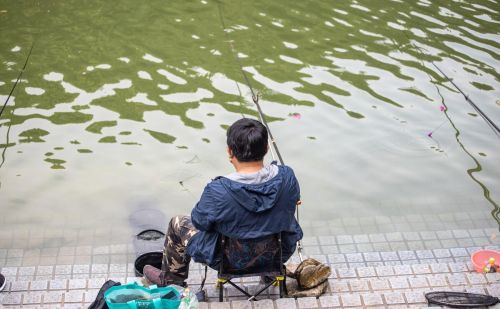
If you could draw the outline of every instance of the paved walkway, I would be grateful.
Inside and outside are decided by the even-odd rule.
[[[304,239],[305,253],[331,266],[334,271],[329,280],[330,286],[326,294],[318,298],[279,299],[276,290],[272,289],[258,302],[248,302],[231,287],[226,288],[226,301],[222,303],[217,302],[217,292],[214,286],[216,271],[209,271],[206,287],[210,302],[201,304],[200,308],[218,309],[259,308],[288,309],[358,307],[381,308],[426,307],[424,293],[433,290],[446,290],[467,291],[500,296],[500,274],[480,274],[474,272],[470,263],[470,253],[482,247],[500,249],[500,242],[494,236],[496,229],[482,229],[462,230],[457,229],[427,232],[387,233],[309,237]],[[87,245],[36,250],[30,249],[0,249],[0,257],[4,262],[0,271],[9,279],[6,288],[0,295],[0,303],[6,308],[86,308],[95,297],[99,288],[109,278],[123,283],[136,281],[133,268],[134,250],[131,245],[96,246]],[[201,281],[202,270],[199,264],[193,264],[190,271],[189,285],[196,290]],[[245,278],[242,282],[248,291],[258,288],[258,278]],[[36,261],[35,266],[26,265],[25,261]],[[21,264],[14,266],[7,264],[13,261]],[[295,256],[291,258],[295,263],[299,259]]]

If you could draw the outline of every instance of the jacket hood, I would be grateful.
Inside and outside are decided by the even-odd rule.
[[[282,172],[281,171],[269,181],[259,184],[246,184],[231,180],[222,176],[220,179],[222,184],[230,195],[236,200],[239,205],[251,212],[260,213],[270,209],[275,206],[278,199],[281,193],[283,182]]]

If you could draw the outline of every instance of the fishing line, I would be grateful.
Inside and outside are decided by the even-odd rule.
[[[0,118],[5,110],[10,98],[12,95],[24,72],[32,52],[34,45],[35,45],[35,41],[33,41],[27,57],[25,61],[24,65],[17,78],[0,112]],[[3,148],[0,165],[0,168],[4,165],[5,161],[5,157],[6,151],[9,146],[9,140],[10,132],[12,124],[12,119],[10,122],[9,120],[9,125],[7,130],[6,141],[5,147]]]
[[[500,128],[481,110],[472,100],[469,95],[468,95],[454,82],[452,78],[451,78],[446,74],[432,61],[429,62],[449,81],[462,95],[463,95],[465,99],[482,118],[497,136],[498,137],[500,137]],[[408,39],[410,43],[421,55],[425,55],[425,53],[423,53],[421,48],[417,46],[408,38]]]
[[[229,40],[223,15],[221,1],[217,0],[218,11],[222,29],[231,48],[231,52],[237,63],[245,81],[251,92],[252,100],[256,106],[258,111],[259,117],[261,121],[265,126],[268,132],[270,140],[272,147],[270,147],[271,153],[274,161],[275,159],[273,147],[281,165],[284,165],[284,161],[279,150],[276,142],[273,136],[262,109],[259,103],[259,95],[255,93],[253,88],[247,75],[244,70],[240,59],[237,55],[234,48],[232,40]],[[297,243],[297,249],[300,260],[303,261],[302,252],[302,244],[300,240]],[[299,206],[302,202],[299,200],[296,206],[296,214],[297,222],[299,222]]]
[[[33,41],[33,42],[30,49],[26,59],[24,65],[19,73],[17,78],[2,108],[0,112],[0,117],[1,117],[14,91],[22,76],[28,63],[30,57],[34,46],[35,45],[35,41]]]
[[[445,108],[444,112],[445,116],[455,131],[455,138],[457,142],[464,152],[473,160],[476,165],[476,167],[466,170],[469,177],[481,187],[483,191],[483,195],[486,199],[493,207],[491,214],[498,224],[500,225],[500,207],[491,197],[489,189],[479,180],[474,176],[474,173],[483,170],[479,162],[465,147],[459,138],[460,132],[448,114],[448,108],[446,104],[443,96],[438,86],[433,80],[430,74],[426,72],[431,82],[435,87],[437,92],[441,99],[441,102]],[[407,37],[410,42],[410,44],[417,48],[420,53],[423,54],[411,41],[409,37]],[[420,60],[421,64],[425,67],[424,61]],[[442,74],[446,76],[442,71],[438,69]],[[430,137],[432,138],[432,134]]]

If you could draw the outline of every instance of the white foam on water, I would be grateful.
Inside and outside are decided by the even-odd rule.
[[[174,20],[177,22],[181,22],[182,20],[178,18]]]
[[[298,48],[298,44],[297,46],[296,44],[284,41],[283,43],[285,46],[286,47],[292,49],[296,49]]]
[[[237,55],[238,58],[248,58],[248,55],[247,55],[243,53],[239,52]]]
[[[138,71],[137,73],[139,78],[147,80],[152,80],[152,78],[150,74],[148,72],[144,71]]]
[[[206,77],[210,75],[210,72],[200,67],[192,67],[191,70],[197,73],[195,74],[200,77]]]
[[[164,95],[160,95],[160,96],[164,101],[174,103],[178,103],[197,102],[207,98],[213,98],[213,95],[214,96],[212,92],[206,89],[202,88],[198,88],[196,92],[187,92],[181,93],[183,92]]]
[[[272,63],[271,64],[275,63],[275,61],[271,59],[267,58],[265,58],[264,61],[268,63]]]
[[[41,95],[45,93],[45,90],[41,88],[35,87],[26,87],[25,90],[26,93],[30,95],[37,95],[37,96]]]
[[[21,48],[20,46],[16,46],[10,50],[12,51],[10,52],[18,52],[22,49]]]
[[[215,73],[210,79],[214,88],[224,93],[239,96],[241,91],[242,94],[250,91],[246,85],[239,83],[234,80],[230,79],[225,75],[221,73]]]
[[[194,39],[198,40],[201,38],[198,36],[193,34],[191,37]]]
[[[469,24],[475,27],[479,28],[480,26],[481,25],[473,21],[466,19],[464,21]]]
[[[52,81],[56,82],[58,81],[62,81],[64,76],[62,73],[53,72],[49,72],[51,73],[45,74],[43,75],[43,79],[47,80],[48,81]]]
[[[141,57],[145,60],[156,63],[162,63],[163,61],[163,60],[154,56],[150,54],[147,54],[147,53]]]
[[[275,21],[274,21],[271,23],[275,26],[282,28],[284,28],[284,25],[282,23]]]
[[[156,71],[165,77],[170,81],[176,84],[182,85],[187,84],[187,81],[180,77],[164,69],[160,69]]]
[[[87,66],[86,69],[88,71],[92,71],[96,68],[93,66]]]
[[[159,88],[163,90],[166,90],[170,87],[167,85],[163,84],[159,84],[157,85],[158,87]]]
[[[343,53],[347,52],[347,50],[342,48],[334,48],[334,50],[338,52]]]
[[[266,16],[266,14],[262,12],[260,12],[259,15],[262,16]]]
[[[220,51],[215,49],[213,49],[209,52],[211,52],[211,54],[218,56],[222,55]]]
[[[4,62],[6,66],[12,66],[16,64],[16,62],[8,61],[9,62]]]
[[[340,14],[344,15],[348,15],[348,12],[347,12],[343,10],[337,9],[332,10]]]
[[[78,88],[75,86],[67,82],[62,81],[61,84],[66,93],[68,93],[79,94],[84,92],[82,89]]]
[[[341,19],[340,19],[333,17],[332,18],[332,19],[339,23],[349,27],[351,27],[353,26],[349,23]]]
[[[374,37],[383,38],[383,36],[382,35],[371,32],[361,29],[360,28],[359,32],[365,35]]]
[[[207,4],[208,2],[204,0],[201,0],[202,5],[203,4]]]
[[[456,18],[461,19],[463,18],[463,16],[450,10],[450,9],[444,7],[440,7],[439,10],[439,15],[443,16]]]
[[[488,11],[491,13],[496,14],[498,14],[498,11],[496,11],[485,6],[484,6],[477,4],[470,4],[474,7],[478,9],[480,9]]]
[[[427,38],[427,34],[423,31],[419,29],[415,28],[411,28],[410,31],[415,35],[419,37],[425,38],[426,36]]]
[[[255,25],[260,28],[261,26],[262,28],[262,25],[258,23],[255,24]]]
[[[126,57],[121,57],[117,58],[117,59],[125,63],[129,63],[130,61],[130,59]]]
[[[391,22],[387,22],[387,25],[392,28],[399,30],[404,30],[407,29],[403,26],[399,24]]]
[[[234,29],[237,30],[246,30],[250,29],[246,26],[242,25],[236,25],[231,27]]]
[[[158,106],[158,103],[148,98],[148,95],[149,94],[140,92],[141,93],[137,93],[134,97],[127,99],[126,98],[126,102],[139,103],[141,103],[152,106]]]
[[[358,9],[366,12],[370,12],[371,10],[363,6],[357,4],[353,4],[351,5],[350,6],[350,7]]]
[[[20,79],[19,81],[16,79],[12,79],[11,82],[13,83],[17,83],[15,82],[20,83],[26,83],[29,81],[26,79]]]
[[[325,23],[324,24],[330,27],[334,27],[334,25],[329,21],[325,21]]]
[[[0,82],[0,86],[6,85],[5,84],[5,82],[1,81]]]
[[[410,12],[411,15],[419,17],[429,22],[431,22],[444,27],[447,26],[447,23],[445,23],[435,18],[413,11]]]
[[[106,69],[106,70],[111,68],[111,65],[107,64],[98,64],[100,65],[96,65],[95,68],[100,69]]]
[[[303,64],[303,62],[298,59],[291,57],[283,55],[280,55],[279,58],[284,61],[289,63],[296,64]]]
[[[474,15],[475,18],[490,22],[495,23],[500,23],[500,21],[497,21],[493,19],[487,14],[483,14],[479,15]]]

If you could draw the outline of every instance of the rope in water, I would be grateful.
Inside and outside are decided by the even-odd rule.
[[[35,42],[33,42],[30,49],[26,59],[24,65],[21,70],[9,94],[0,112],[0,117],[1,117],[13,93],[17,85],[21,79],[22,75],[23,74],[25,70],[32,52]]]
[[[255,93],[253,88],[247,75],[244,70],[240,59],[237,57],[232,41],[227,37],[226,26],[223,15],[221,1],[216,1],[218,6],[218,11],[222,29],[224,33],[231,48],[231,51],[237,63],[245,81],[251,92],[252,100],[256,106],[261,121],[266,128],[270,138],[270,142],[272,146],[270,149],[274,161],[275,159],[273,147],[281,165],[284,165],[284,161],[279,150],[276,142],[273,136],[262,109],[259,103],[259,95]],[[297,243],[297,248],[299,257],[301,261],[303,261],[302,252],[302,245],[300,239]],[[299,205],[302,203],[299,201],[296,206],[296,218],[299,223]]]
[[[452,78],[451,78],[432,61],[429,62],[449,81],[462,95],[463,95],[465,99],[473,108],[483,119],[497,136],[498,137],[500,137],[500,128],[481,110],[472,100],[469,95],[468,95],[454,82]],[[422,55],[426,55],[423,53],[421,48],[417,46],[410,40],[409,39],[410,44]]]

